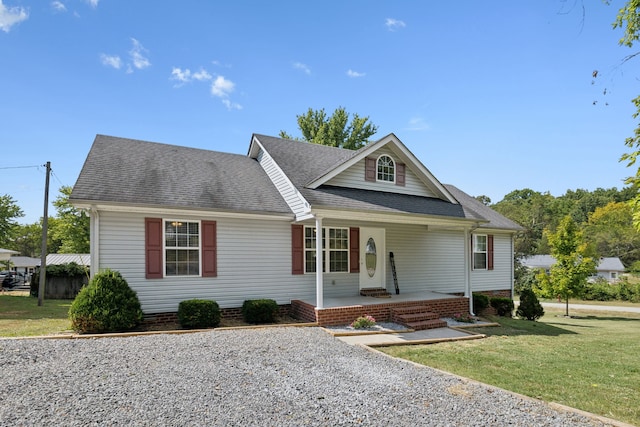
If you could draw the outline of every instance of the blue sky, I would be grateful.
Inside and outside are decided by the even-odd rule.
[[[26,214],[19,222],[34,223],[43,215],[44,167],[14,168],[52,163],[51,200],[57,198],[59,186],[74,184],[96,133],[245,154],[253,132],[276,136],[281,129],[298,137],[296,116],[311,108],[333,112],[337,106],[369,118],[379,128],[374,140],[394,132],[441,182],[455,185],[471,195],[487,195],[496,203],[512,190],[529,188],[559,196],[569,189],[622,188],[624,178],[634,172],[617,161],[625,151],[624,140],[636,127],[631,99],[640,93],[636,62],[620,63],[635,50],[617,46],[622,33],[611,25],[622,2],[614,0],[609,7],[600,1],[554,0],[429,2],[364,0],[311,2],[293,1],[179,1],[60,0],[56,1],[0,0],[0,194],[10,194]]]

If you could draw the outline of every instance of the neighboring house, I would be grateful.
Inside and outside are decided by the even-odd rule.
[[[596,273],[590,277],[594,279],[601,277],[607,280],[608,282],[613,283],[619,280],[620,275],[624,273],[625,268],[621,261],[618,257],[602,257],[599,261],[596,267]],[[522,265],[531,269],[544,269],[548,274],[551,267],[555,262],[555,258],[550,255],[532,255],[532,256],[521,258]]]
[[[305,300],[312,317],[342,298],[344,305],[364,289],[385,289],[396,297],[390,252],[394,257],[401,297],[422,294],[437,298],[469,297],[472,292],[488,292],[511,296],[513,283],[513,236],[522,228],[452,185],[442,185],[393,133],[356,151],[253,134],[246,156],[100,135],[95,139],[69,200],[91,215],[91,274],[105,268],[119,270],[139,296],[145,314],[176,313],[180,301],[193,298],[213,299],[226,309],[240,308],[246,299],[271,298],[283,306]],[[464,298],[464,307],[471,306],[471,298]],[[316,239],[317,230],[322,230],[322,239]]]
[[[40,265],[41,261],[39,258],[35,258],[22,256],[12,256],[10,259],[12,265],[11,270],[18,272],[23,273],[25,277],[29,277]]]
[[[46,257],[46,265],[58,265],[67,264],[73,262],[81,266],[91,267],[91,258],[90,254],[48,254]]]

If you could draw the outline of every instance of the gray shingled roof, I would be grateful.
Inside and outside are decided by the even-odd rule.
[[[330,171],[356,155],[360,152],[296,141],[288,140],[261,135],[254,135],[311,205],[316,207],[323,206],[389,212],[435,215],[484,221],[481,226],[499,229],[522,230],[519,225],[491,209],[452,185],[444,185],[460,203],[459,205],[435,198],[330,186],[323,185],[316,189],[305,188],[305,185]]]
[[[98,135],[95,140],[79,176],[70,198],[71,202],[99,202],[138,205],[267,213],[292,213],[257,161],[246,156],[129,139]]]
[[[466,218],[486,219],[488,222],[480,225],[481,228],[489,228],[504,229],[518,231],[525,230],[520,225],[502,215],[456,187],[452,185],[445,184],[446,189],[463,205]]]
[[[301,188],[353,157],[357,155],[358,151],[351,150],[298,141],[277,138],[256,134],[255,136],[296,187]]]
[[[556,262],[554,257],[551,255],[531,255],[520,259],[522,265],[531,268],[541,268],[548,269]],[[618,257],[604,257],[599,259],[596,269],[598,271],[617,271],[622,272],[626,269]]]
[[[378,191],[324,185],[316,189],[300,189],[301,194],[314,206],[326,206],[369,211],[404,213],[442,216],[460,218],[465,218],[462,206],[439,199],[426,197]]]
[[[69,200],[78,203],[107,203],[244,212],[275,213],[292,213],[257,161],[247,156],[129,139],[97,135]],[[340,208],[379,212],[417,214],[469,219],[487,222],[481,226],[500,229],[521,230],[519,226],[453,186],[445,186],[461,205],[435,198],[323,185],[316,189],[309,189],[304,186],[359,154],[355,151],[259,135],[254,135],[310,204],[314,207]]]

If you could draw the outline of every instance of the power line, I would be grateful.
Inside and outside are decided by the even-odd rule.
[[[14,166],[0,167],[0,169],[14,169],[31,168],[39,168],[44,166],[42,165],[33,165],[31,166]]]

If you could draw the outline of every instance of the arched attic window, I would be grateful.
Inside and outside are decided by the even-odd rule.
[[[389,155],[383,155],[378,158],[377,163],[377,180],[387,182],[395,182],[395,162]]]

